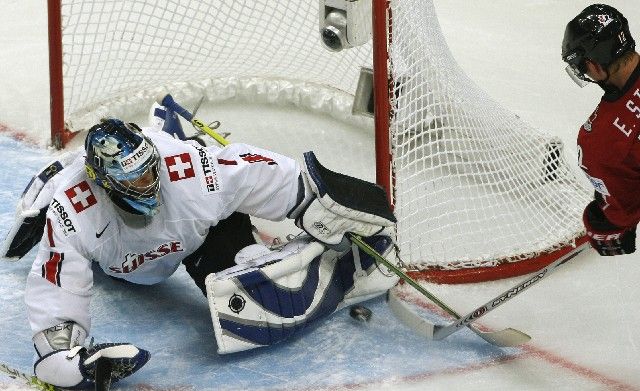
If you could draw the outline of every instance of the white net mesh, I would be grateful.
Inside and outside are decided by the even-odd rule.
[[[112,112],[120,106],[132,103],[131,99],[142,94],[152,95],[151,91],[161,86],[171,86],[173,91],[184,82],[208,83],[212,80],[232,78],[238,79],[255,77],[306,81],[338,89],[350,93],[355,91],[360,66],[371,65],[371,45],[337,53],[330,52],[322,47],[318,24],[319,7],[316,1],[297,2],[270,0],[237,1],[231,0],[148,0],[138,1],[114,0],[63,0],[62,11],[63,19],[64,106],[67,121],[75,129],[89,126],[106,110]]]
[[[449,51],[441,31],[432,2],[403,0],[391,2],[392,28],[389,52],[391,72],[394,83],[392,103],[394,114],[391,127],[395,172],[396,209],[398,217],[398,240],[403,260],[417,269],[433,266],[448,268],[492,266],[504,261],[514,261],[535,256],[571,243],[582,234],[581,212],[589,197],[588,191],[577,180],[565,158],[560,140],[531,127],[493,101],[464,74]]]
[[[396,211],[398,218],[398,240],[403,260],[413,268],[453,268],[487,266],[527,258],[569,244],[582,233],[580,215],[589,195],[568,167],[560,141],[529,126],[491,100],[460,70],[444,41],[431,0],[392,0],[392,31],[388,54],[393,83],[391,138],[394,156]],[[295,105],[307,98],[300,92],[324,87],[333,93],[318,94],[320,101],[306,102],[299,107],[312,108],[328,106],[349,117],[350,96],[355,92],[360,66],[371,66],[371,44],[337,53],[326,50],[320,42],[318,1],[239,0],[63,0],[64,117],[71,128],[84,129],[105,115],[118,115],[134,105],[147,106],[158,93],[169,91],[180,101],[202,94],[210,100],[223,100],[232,96],[258,94],[262,101],[279,100],[284,94]]]

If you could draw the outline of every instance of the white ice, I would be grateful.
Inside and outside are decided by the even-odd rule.
[[[491,328],[513,327],[529,333],[534,339],[522,348],[500,349],[490,346],[468,331],[461,331],[438,343],[422,340],[396,321],[381,298],[366,304],[375,312],[370,324],[354,323],[343,310],[291,340],[278,346],[230,356],[217,356],[206,302],[182,271],[165,283],[151,287],[127,286],[97,274],[93,309],[95,326],[91,333],[100,341],[128,341],[152,350],[152,360],[144,369],[115,389],[159,390],[250,389],[323,390],[327,389],[460,390],[640,390],[640,336],[634,328],[640,323],[640,254],[603,259],[591,251],[573,260],[530,290],[486,316],[478,323]],[[527,121],[562,138],[568,151],[575,154],[575,133],[594,108],[601,91],[595,86],[580,89],[565,75],[559,53],[565,23],[590,2],[579,0],[491,0],[436,0],[436,5],[446,37],[459,64],[486,92]],[[0,131],[21,132],[28,136],[48,131],[48,86],[46,44],[46,2],[42,0],[3,0],[0,23]],[[24,284],[31,260],[26,259],[17,263],[0,263],[0,362],[25,372],[31,372],[32,350],[23,302]],[[50,157],[49,151],[0,135],[1,169],[0,237],[5,235],[12,219],[13,206],[31,175]],[[520,278],[493,282],[453,286],[427,284],[428,289],[463,314],[516,283]],[[247,122],[260,122],[275,128],[283,114],[296,121],[318,121],[315,126],[331,128],[333,121],[287,110],[262,112],[260,106],[242,114]],[[640,17],[635,0],[610,1],[630,18],[632,32],[640,38]],[[0,373],[0,389],[28,389]],[[428,307],[423,314],[443,323],[450,321]],[[340,169],[372,175],[366,168],[345,166]],[[340,154],[336,144],[323,154]],[[237,116],[231,108],[224,116]]]

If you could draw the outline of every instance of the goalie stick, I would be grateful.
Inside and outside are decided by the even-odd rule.
[[[457,319],[461,317],[452,309],[420,285],[400,269],[389,261],[383,257],[356,235],[349,234],[349,239],[366,253],[373,257],[378,263],[382,263],[402,279],[432,301],[441,308]],[[493,332],[484,332],[469,324],[464,325],[469,328],[480,337],[491,344],[503,347],[517,346],[530,340],[530,336],[520,331],[511,328]],[[174,101],[171,95],[168,94],[161,99],[158,99],[158,103],[172,110],[212,137],[223,146],[230,144],[225,138],[206,125],[204,122],[194,117],[190,112]],[[414,316],[420,318],[415,313]],[[400,320],[404,319],[399,316]],[[405,312],[410,310],[407,308]]]
[[[386,295],[391,311],[408,326],[421,335],[429,339],[440,340],[450,335],[480,318],[499,306],[510,300],[537,283],[559,267],[575,257],[583,251],[590,247],[589,243],[585,242],[539,271],[535,272],[524,280],[482,305],[463,316],[454,315],[458,320],[448,325],[436,325],[417,315],[395,292],[391,291]],[[526,342],[523,336],[519,336],[512,328],[488,334],[484,332],[484,336],[498,337],[503,342],[508,341],[517,342],[518,337],[523,341],[517,344]]]
[[[95,391],[109,391],[111,386],[112,364],[107,358],[101,357],[96,361],[95,374]]]

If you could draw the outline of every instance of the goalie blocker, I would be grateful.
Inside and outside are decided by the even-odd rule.
[[[278,251],[264,251],[265,246],[253,245],[242,250],[236,258],[238,265],[219,273],[209,275],[206,280],[207,296],[211,312],[215,336],[220,354],[232,353],[277,343],[298,334],[309,325],[343,308],[383,294],[398,282],[397,276],[376,263],[372,257],[360,251],[355,245],[346,251],[340,252],[330,249],[306,236],[291,242]],[[393,240],[386,234],[371,236],[365,240],[380,253],[389,256],[393,249]],[[249,252],[259,254],[257,258],[250,257]]]
[[[67,152],[54,161],[50,162],[38,173],[34,175],[23,192],[17,206],[14,222],[0,248],[0,257],[14,261],[18,260],[28,253],[40,240],[44,231],[45,221],[45,215],[51,201],[53,192],[56,188],[55,182],[58,177],[56,175],[72,162],[81,152]]]
[[[321,165],[313,152],[305,152],[304,161],[297,206],[288,214],[289,218],[294,218],[297,226],[319,241],[329,245],[338,245],[347,239],[343,236],[349,231],[364,237],[373,235],[379,232],[385,227],[392,227],[396,221],[383,189],[375,184],[332,171]]]

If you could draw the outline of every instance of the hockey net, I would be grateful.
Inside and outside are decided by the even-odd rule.
[[[60,72],[59,82],[52,73],[52,93],[62,91],[64,96],[54,97],[54,109],[71,132],[88,128],[103,116],[126,116],[133,107],[147,107],[159,93],[170,92],[180,101],[193,101],[202,96],[213,102],[233,99],[272,101],[323,112],[372,127],[368,119],[352,118],[351,109],[361,67],[373,67],[379,81],[376,87],[376,137],[389,142],[388,151],[383,142],[376,161],[382,186],[391,188],[398,220],[397,235],[400,256],[406,267],[439,282],[469,282],[505,277],[534,271],[568,251],[585,239],[580,216],[590,194],[566,161],[562,141],[527,124],[492,100],[465,75],[451,54],[443,37],[432,0],[373,1],[374,20],[374,42],[335,53],[325,49],[319,40],[319,3],[266,0],[164,0],[158,1],[50,0],[53,73]],[[62,125],[51,124],[54,138],[61,140]],[[57,39],[55,24],[61,19],[61,36]],[[308,149],[314,149],[314,139],[307,139]],[[56,72],[56,63],[63,64]]]

